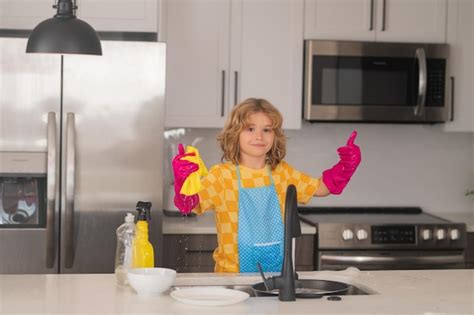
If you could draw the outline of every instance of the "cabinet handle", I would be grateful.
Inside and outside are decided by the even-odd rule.
[[[188,253],[210,253],[212,254],[214,252],[215,248],[215,247],[211,249],[199,249],[189,248],[185,248],[185,252]]]
[[[370,22],[369,31],[373,31],[373,23],[374,7],[374,0],[371,0],[370,5]]]
[[[225,101],[225,70],[222,70],[221,75],[222,73],[221,82],[221,117],[224,117]]]
[[[234,71],[234,106],[237,105],[238,97],[238,71]]]
[[[386,25],[385,27],[386,21],[386,0],[383,0],[382,3],[382,26],[381,31],[385,31],[386,29]]]
[[[454,102],[455,94],[454,96],[455,86],[455,77],[453,76],[450,77],[451,85],[451,100],[450,117],[450,121],[453,121],[454,119]]]

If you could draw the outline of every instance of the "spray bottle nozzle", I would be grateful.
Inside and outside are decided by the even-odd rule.
[[[138,213],[137,221],[147,221],[151,220],[151,214],[150,214],[152,203],[150,202],[139,201],[136,206],[136,211],[137,209]]]

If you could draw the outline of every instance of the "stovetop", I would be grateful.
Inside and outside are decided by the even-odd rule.
[[[313,208],[301,207],[298,209],[300,218],[307,223],[317,228],[319,247],[326,249],[427,249],[461,249],[466,247],[466,227],[464,223],[454,223],[442,218],[424,212],[418,207],[317,207]]]
[[[424,212],[418,207],[299,207],[298,211],[302,219],[310,224],[323,223],[363,224],[436,224],[451,223],[450,221]]]

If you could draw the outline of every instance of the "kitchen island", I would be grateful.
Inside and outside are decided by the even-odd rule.
[[[371,293],[370,295],[342,296],[342,301],[331,301],[326,298],[318,299],[299,299],[295,302],[280,302],[276,297],[250,298],[239,304],[229,306],[211,307],[194,306],[181,303],[170,297],[168,293],[162,295],[145,297],[136,295],[131,287],[116,287],[114,274],[10,275],[0,275],[0,314],[172,314],[333,314],[338,313],[361,314],[444,314],[448,313],[467,314],[474,314],[474,270],[429,270],[407,271],[360,271],[350,268],[344,271],[330,271],[300,272],[300,278],[308,279],[313,278],[347,282]],[[178,274],[175,285],[225,285],[234,284],[247,285],[261,281],[257,274],[243,276],[200,273],[194,274]]]

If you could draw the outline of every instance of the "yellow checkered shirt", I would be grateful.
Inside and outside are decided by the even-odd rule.
[[[215,217],[218,240],[218,245],[213,254],[214,261],[216,262],[215,269],[216,272],[239,272],[238,245],[238,186],[236,170],[236,166],[230,162],[219,164],[211,168],[208,175],[202,179],[202,188],[199,194],[200,200],[200,206],[193,211],[199,214],[211,209],[215,210]],[[319,186],[320,180],[307,175],[295,169],[282,160],[272,172],[272,176],[280,204],[282,218],[284,214],[284,203],[286,195],[286,189],[291,184],[295,185],[297,189],[297,197],[298,203],[305,203],[309,201]],[[251,188],[271,185],[270,184],[267,168],[257,170],[251,169],[240,165],[242,187],[247,188]]]

